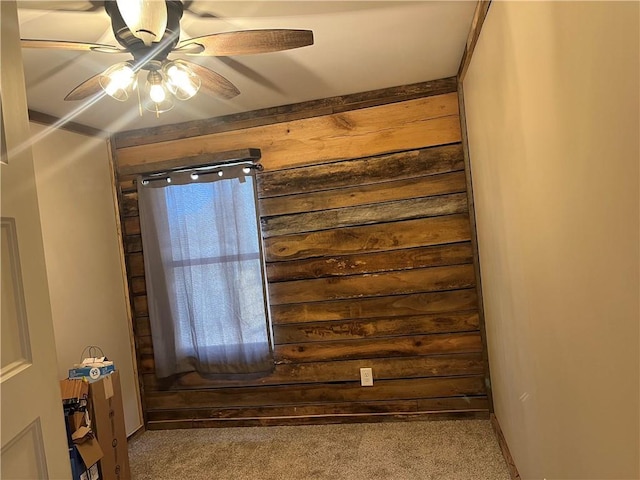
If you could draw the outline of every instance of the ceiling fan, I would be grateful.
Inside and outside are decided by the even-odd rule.
[[[104,92],[117,100],[126,101],[134,91],[138,92],[140,105],[158,115],[173,108],[173,97],[183,101],[191,98],[201,89],[225,99],[233,98],[241,92],[226,78],[206,67],[184,59],[169,60],[169,54],[182,54],[190,56],[229,56],[273,52],[313,45],[313,32],[309,30],[280,29],[249,30],[218,33],[180,40],[180,20],[189,1],[169,0],[107,0],[103,2],[72,2],[67,5],[80,4],[77,8],[86,11],[94,11],[101,3],[110,17],[113,33],[120,47],[101,44],[64,41],[21,39],[22,48],[44,48],[89,51],[109,54],[118,53],[130,53],[134,59],[117,63],[78,85],[66,96],[64,100],[80,100]],[[147,72],[144,88],[139,89],[137,79],[140,70]],[[199,14],[204,17],[216,17],[208,14]]]

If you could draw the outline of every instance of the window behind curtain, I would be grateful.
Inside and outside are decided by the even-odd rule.
[[[173,182],[169,185],[163,179],[149,182],[138,181],[139,202],[150,320],[157,377],[163,377],[194,370],[205,374],[242,374],[268,372],[273,368],[264,285],[264,274],[256,209],[254,177],[250,175],[223,179],[214,174],[200,175],[198,181],[176,184],[186,175],[172,177]]]

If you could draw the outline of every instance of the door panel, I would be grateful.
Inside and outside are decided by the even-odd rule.
[[[13,439],[2,449],[1,460],[1,478],[17,480],[28,480],[49,478],[47,470],[42,433],[39,419],[36,419]]]
[[[3,127],[3,162],[0,166],[2,234],[0,238],[0,263],[2,267],[1,327],[2,341],[2,368],[0,372],[1,403],[0,407],[2,478],[21,479],[48,479],[63,480],[71,477],[60,392],[57,377],[56,354],[39,213],[33,161],[29,139],[29,130],[16,5],[14,1],[1,0],[0,4],[2,23],[0,43],[0,91]]]
[[[1,356],[0,378],[6,379],[30,365],[32,360],[30,347],[28,323],[27,319],[17,238],[15,219],[8,217],[0,220],[0,246],[1,294],[1,312],[2,318],[0,335],[1,343],[0,358]]]

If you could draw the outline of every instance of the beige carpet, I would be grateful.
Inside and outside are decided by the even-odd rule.
[[[235,480],[253,479],[266,480],[418,480],[509,480],[509,475],[489,420],[456,420],[338,425],[222,428],[181,430],[147,431],[132,440],[129,449],[133,480],[197,480],[206,479]]]

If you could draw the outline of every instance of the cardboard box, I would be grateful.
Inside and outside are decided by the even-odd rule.
[[[89,385],[89,394],[91,409],[92,427],[99,443],[103,448],[104,457],[99,461],[100,480],[131,480],[128,453],[128,447],[124,419],[124,413],[119,378],[119,371],[115,372],[94,382]]]
[[[115,368],[113,364],[108,365],[98,365],[92,366],[88,365],[78,366],[73,368],[69,370],[69,378],[72,379],[81,378],[85,378],[89,381],[95,381],[115,371]]]
[[[94,436],[88,422],[88,418],[85,411],[89,395],[89,384],[81,379],[65,379],[60,382],[61,393],[67,426],[67,431],[72,472],[72,479],[78,480],[89,477],[92,466],[97,475],[97,463],[103,456],[102,448]]]
[[[89,384],[81,379],[65,379],[60,381],[61,397],[63,401],[63,405],[73,403],[79,403],[83,404],[87,399],[89,394]]]
[[[83,426],[87,425],[86,418],[86,412],[76,412],[67,416],[67,420],[69,427],[69,432],[75,432]]]
[[[80,480],[99,480],[99,473],[98,466],[99,465],[95,464],[93,466],[80,475]]]
[[[103,457],[103,452],[98,441],[93,438],[87,438],[81,443],[74,444],[77,450],[81,457],[86,469],[88,469],[93,466],[97,464]]]

